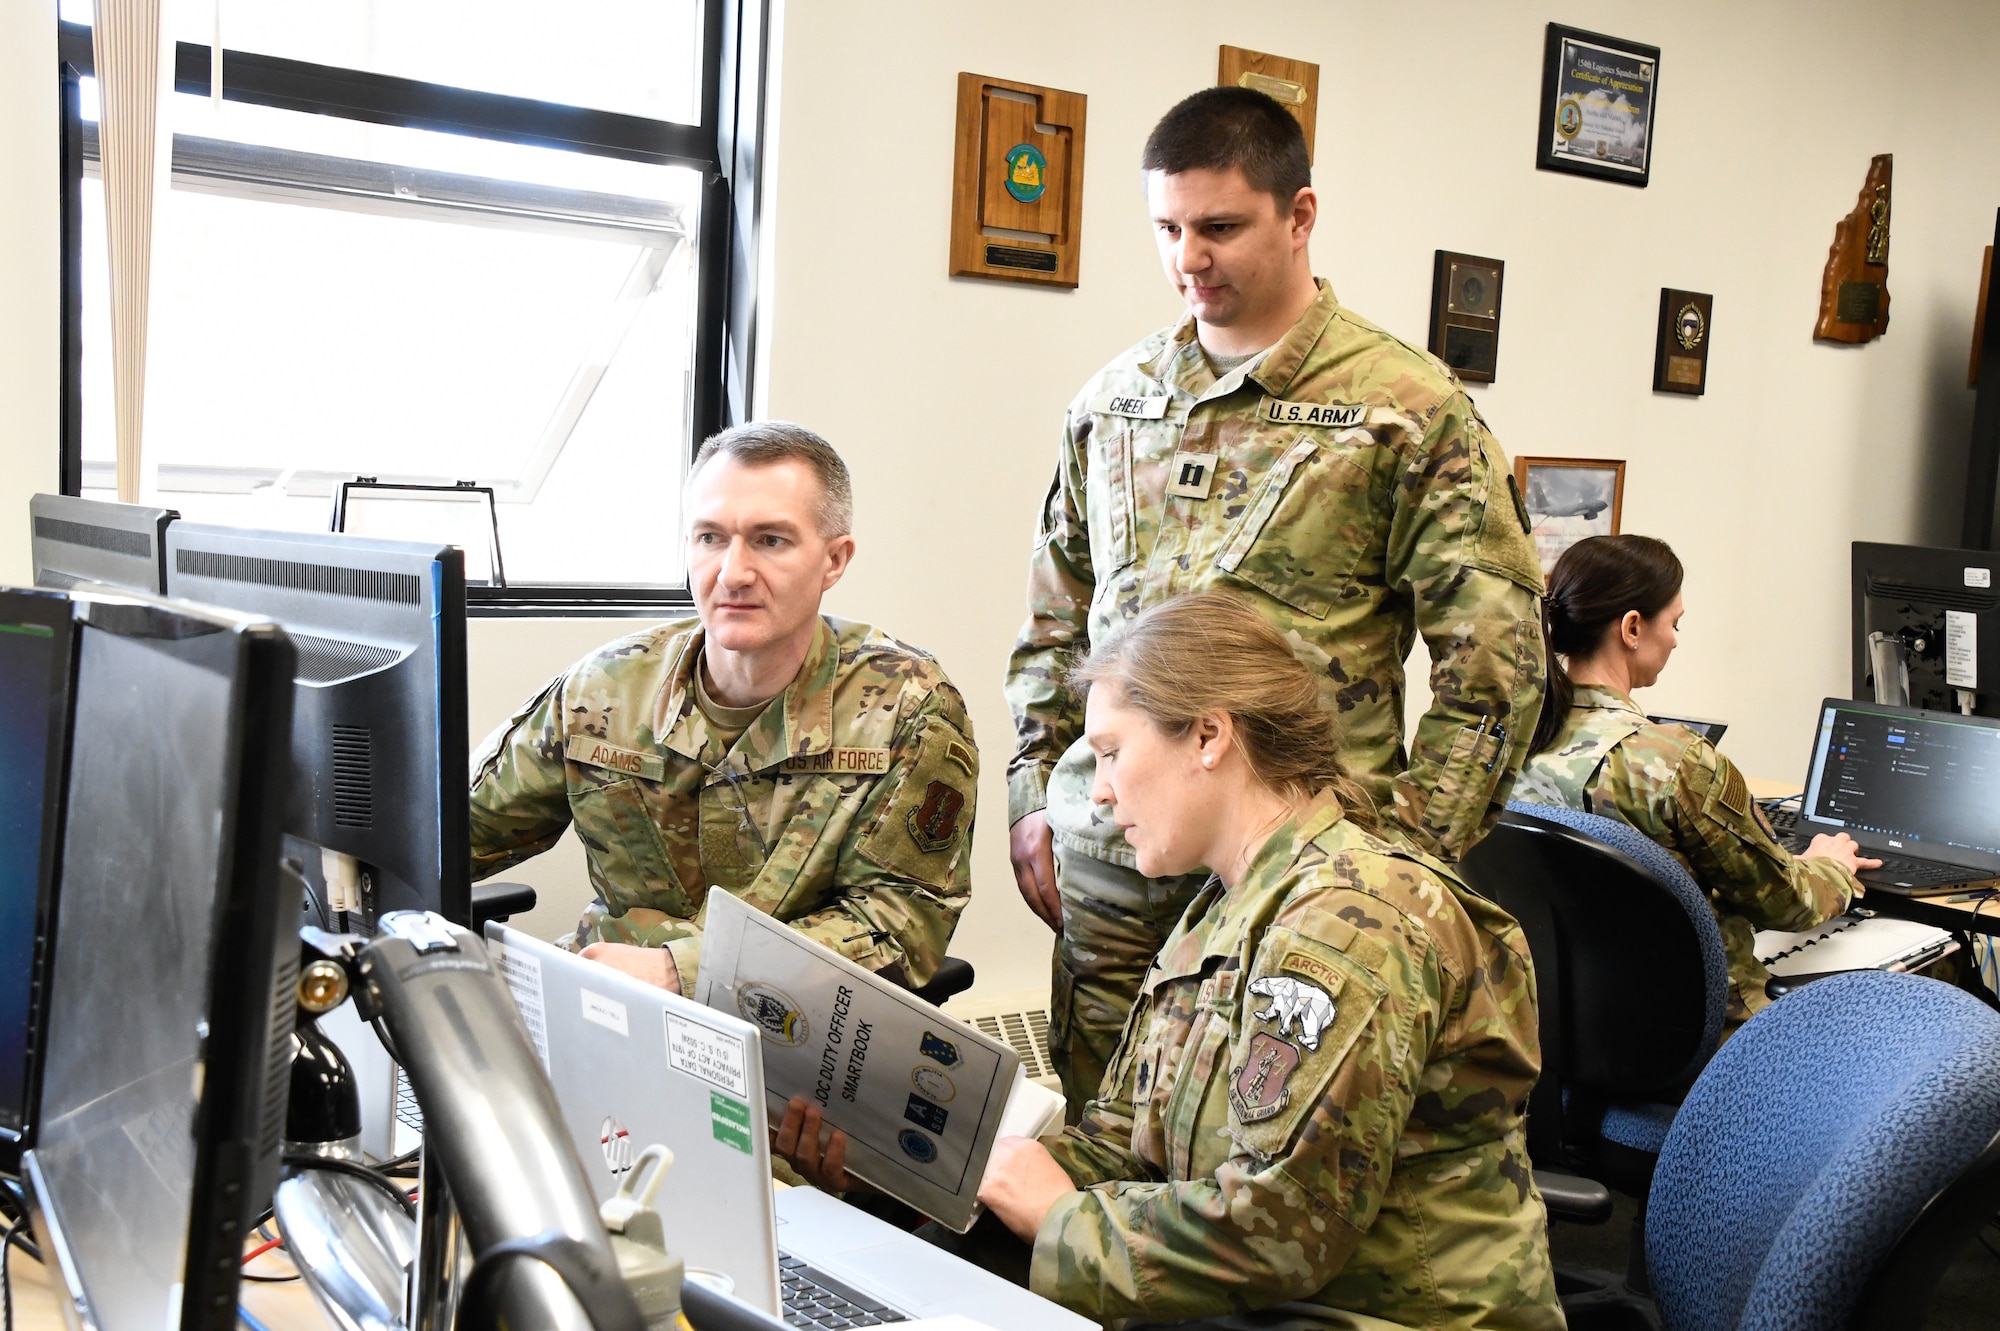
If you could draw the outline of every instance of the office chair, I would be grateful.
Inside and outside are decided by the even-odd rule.
[[[1523,928],[1537,972],[1543,1071],[1530,1100],[1529,1149],[1538,1166],[1575,1171],[1642,1198],[1680,1093],[1714,1054],[1727,1009],[1728,975],[1720,930],[1705,894],[1676,858],[1622,822],[1554,806],[1517,801],[1460,865],[1469,885],[1513,914]]]
[[[1646,1244],[1658,1309],[1669,1331],[1750,1328],[1760,1331],[1881,1331],[1918,1325],[1940,1274],[2000,1207],[2000,1015],[1966,993],[1927,977],[1862,970],[1821,979],[1757,1015],[1714,1057],[1682,1104],[1660,1153],[1651,1191]]]

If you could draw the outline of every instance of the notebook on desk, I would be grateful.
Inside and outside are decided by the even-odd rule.
[[[1863,969],[1915,970],[1957,949],[1952,935],[1945,930],[1908,920],[1849,913],[1810,930],[1794,932],[1770,930],[1756,932],[1753,952],[1773,975],[1784,977]]]
[[[1831,698],[1820,706],[1796,833],[1804,842],[1816,835],[1844,832],[1883,867],[1857,874],[1866,888],[1908,895],[1930,895],[2000,878],[2000,720]]]

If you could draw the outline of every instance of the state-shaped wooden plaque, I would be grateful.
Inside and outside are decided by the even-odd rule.
[[[1015,81],[961,72],[959,77],[949,275],[973,276],[1074,288],[1078,283],[1086,96]]]

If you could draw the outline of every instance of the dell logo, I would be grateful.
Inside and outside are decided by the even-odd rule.
[[[1901,842],[1891,839],[1887,844],[1892,848],[1900,849],[1904,847]]]
[[[628,1129],[614,1117],[606,1116],[600,1130],[600,1144],[605,1162],[613,1176],[621,1176],[631,1170],[634,1164],[634,1151]]]

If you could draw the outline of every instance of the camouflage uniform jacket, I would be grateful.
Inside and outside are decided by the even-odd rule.
[[[1043,1141],[1081,1189],[1056,1201],[1035,1240],[1030,1283],[1034,1291],[1108,1324],[1131,1318],[1168,1322],[1284,1306],[1288,1325],[1393,1326],[1433,1328],[1561,1328],[1542,1208],[1523,1139],[1525,1101],[1540,1069],[1535,984],[1527,947],[1512,917],[1465,889],[1439,862],[1361,831],[1324,797],[1270,837],[1233,894],[1213,880],[1195,899],[1148,974],[1102,1088],[1077,1125]]]
[[[707,891],[716,884],[872,970],[900,960],[911,982],[924,983],[938,966],[969,893],[969,857],[978,762],[962,698],[932,658],[861,624],[824,617],[798,676],[725,754],[715,753],[692,684],[704,637],[697,620],[674,621],[612,642],[557,677],[486,741],[475,761],[470,804],[474,873],[482,878],[548,849],[572,820],[587,852],[589,877],[599,898],[585,910],[572,945],[606,941],[668,948],[689,994],[696,980]]]
[[[1132,851],[1087,799],[1095,761],[1082,738],[1082,708],[1061,682],[1063,661],[1174,594],[1223,586],[1246,596],[1318,671],[1328,710],[1341,724],[1346,761],[1392,826],[1399,819],[1424,847],[1454,859],[1496,818],[1536,722],[1543,685],[1539,563],[1507,461],[1448,368],[1347,311],[1322,282],[1318,299],[1270,352],[1216,380],[1198,343],[1192,316],[1127,351],[1092,379],[1070,406],[1057,471],[1045,502],[1029,577],[1030,614],[1010,658],[1007,691],[1018,734],[1009,774],[1010,822],[1046,806],[1053,833],[1070,849],[1131,867]],[[1410,758],[1403,749],[1404,662],[1420,629],[1432,651],[1434,704],[1418,725]]]
[[[1515,788],[1515,798],[1558,805],[1626,822],[1676,856],[1709,895],[1721,928],[1731,977],[1731,1021],[1742,1021],[1769,1003],[1764,987],[1770,975],[1753,953],[1756,929],[1805,930],[1847,910],[1857,883],[1843,867],[1829,860],[1796,858],[1779,845],[1736,767],[1707,741],[1684,727],[1651,723],[1628,697],[1611,688],[1578,684],[1567,720],[1551,748],[1528,761]]]

